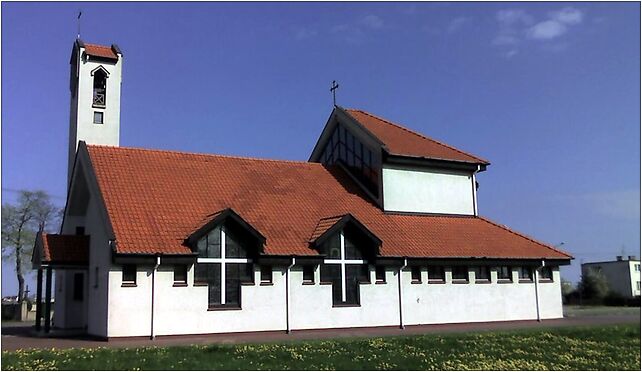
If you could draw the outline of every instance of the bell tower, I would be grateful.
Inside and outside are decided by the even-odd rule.
[[[68,183],[70,182],[77,148],[79,141],[84,141],[88,144],[119,146],[120,104],[123,54],[117,45],[105,46],[86,43],[77,38],[73,46],[70,63],[70,87],[71,95],[69,141],[68,176]]]

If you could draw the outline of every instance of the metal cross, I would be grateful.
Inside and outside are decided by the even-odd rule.
[[[330,89],[333,95],[333,103],[336,107],[336,94],[335,90],[339,88],[339,84],[335,83],[337,82],[333,80],[332,85]]]
[[[80,9],[77,18],[77,29],[78,27],[77,39],[80,39],[80,28],[81,24],[80,23],[80,19],[82,15],[82,11]]]

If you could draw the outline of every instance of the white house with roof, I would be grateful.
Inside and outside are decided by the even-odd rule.
[[[38,298],[43,298],[42,282],[45,277],[45,307],[49,308],[53,291],[56,298],[53,320],[38,308],[37,327],[77,328],[99,338],[262,331],[391,326],[469,322],[550,319],[562,317],[559,266],[570,264],[571,255],[480,216],[477,206],[477,173],[485,171],[490,162],[363,111],[335,106],[307,162],[286,161],[119,147],[120,78],[123,56],[119,48],[74,42],[71,62],[70,181],[63,223],[59,234],[39,234],[32,262],[38,267]]]

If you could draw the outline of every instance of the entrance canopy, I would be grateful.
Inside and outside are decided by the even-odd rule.
[[[89,255],[89,236],[81,235],[48,234],[40,231],[37,236],[32,258],[32,262],[35,268],[39,268],[42,266],[47,266],[55,268],[60,268],[87,267]]]

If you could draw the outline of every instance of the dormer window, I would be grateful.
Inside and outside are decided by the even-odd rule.
[[[264,245],[265,238],[231,209],[226,209],[212,215],[211,220],[188,237],[186,243],[198,256],[195,266],[194,286],[208,286],[208,309],[213,310],[219,308],[241,308],[241,285],[254,283],[254,272],[253,263]]]
[[[367,262],[364,258],[360,250],[341,232],[330,239],[323,246],[321,251],[327,255],[321,268],[321,273],[322,281],[328,283],[332,283],[333,303],[334,306],[348,305],[360,305],[359,283],[363,278],[364,267],[367,268]]]
[[[106,84],[108,76],[108,72],[101,66],[92,71],[93,81],[93,92],[92,107],[106,108]]]
[[[196,267],[196,281],[208,285],[208,302],[209,308],[226,307],[241,308],[241,284],[253,281],[252,261],[248,256],[242,240],[239,235],[220,225],[198,241],[198,257]]]
[[[321,283],[332,284],[332,294],[333,306],[360,306],[359,284],[370,282],[370,270],[367,261],[373,259],[378,255],[381,244],[381,240],[350,214],[325,218],[320,220],[314,232],[310,242],[319,253],[325,256],[323,263],[320,268]]]

